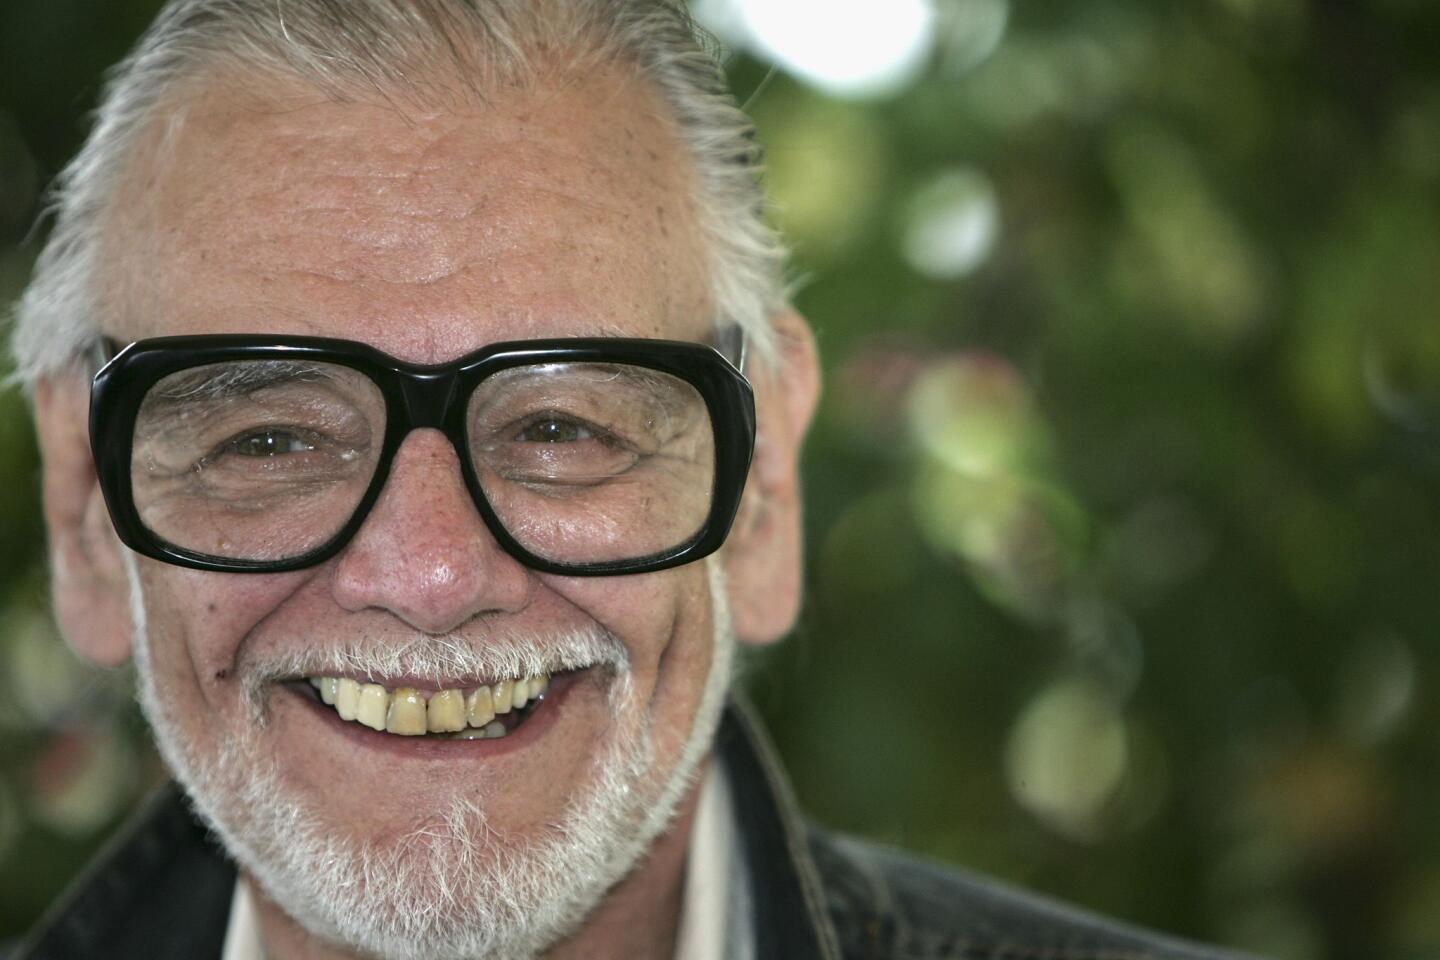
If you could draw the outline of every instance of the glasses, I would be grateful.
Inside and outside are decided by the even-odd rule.
[[[141,554],[181,566],[233,572],[280,572],[315,565],[338,553],[358,530],[383,488],[397,450],[413,429],[434,427],[451,441],[476,508],[502,549],[531,569],[570,575],[608,575],[647,572],[690,562],[718,549],[734,520],[753,449],[755,426],[752,388],[735,364],[709,345],[648,339],[588,338],[500,342],[439,366],[414,365],[353,341],[295,336],[204,335],[141,340],[122,348],[93,377],[90,417],[92,448],[104,497],[120,540]]]

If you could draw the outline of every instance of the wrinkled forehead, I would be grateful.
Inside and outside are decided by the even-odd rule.
[[[501,339],[608,334],[703,339],[712,322],[705,258],[694,207],[693,171],[661,103],[642,83],[613,70],[529,90],[499,91],[484,104],[450,110],[414,108],[383,99],[340,103],[301,85],[271,86],[262,97],[227,78],[214,79],[187,94],[154,126],[130,163],[104,221],[101,268],[107,333],[121,340],[178,333],[297,333],[363,340],[402,358],[434,363]]]

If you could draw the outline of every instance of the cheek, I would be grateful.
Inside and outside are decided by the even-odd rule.
[[[670,571],[632,576],[572,578],[540,575],[547,588],[619,638],[629,650],[633,669],[638,673],[652,672],[660,659],[670,655],[675,644],[684,643],[700,624],[709,624],[710,600],[703,565],[692,564]]]
[[[668,756],[684,741],[700,701],[714,656],[713,611],[704,563],[696,563],[662,573],[612,578],[548,578],[548,586],[621,639],[629,650],[636,695],[645,710],[660,753]]]
[[[235,678],[235,660],[247,636],[307,580],[307,572],[269,575],[239,575],[190,570],[152,561],[143,561],[140,574],[145,602],[147,641],[157,689],[166,696],[227,713],[238,701],[239,686]]]

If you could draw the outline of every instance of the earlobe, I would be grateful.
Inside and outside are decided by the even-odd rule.
[[[755,374],[757,425],[756,450],[741,508],[724,553],[734,629],[738,639],[753,646],[776,642],[790,630],[797,616],[802,592],[803,560],[799,466],[800,450],[819,396],[819,367],[813,336],[803,318],[789,310],[772,318],[780,349],[776,361]]]
[[[121,558],[123,547],[114,534],[98,485],[88,440],[88,388],[83,376],[66,374],[42,379],[35,387],[35,408],[37,432],[42,459],[44,515],[48,535],[54,611],[62,633],[80,655],[103,665],[117,665],[129,658],[131,643],[128,582]]]

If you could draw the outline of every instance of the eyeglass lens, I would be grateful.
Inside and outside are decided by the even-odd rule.
[[[177,548],[226,559],[275,562],[299,557],[331,541],[350,520],[374,479],[386,435],[386,400],[370,377],[338,363],[268,359],[225,362],[189,368],[160,379],[146,394],[137,415],[131,461],[132,498],[148,530]],[[629,560],[667,551],[689,541],[704,524],[712,504],[715,467],[714,436],[707,405],[692,384],[663,372],[622,363],[556,362],[507,368],[483,380],[469,396],[465,421],[466,452],[484,495],[503,527],[525,550],[552,563],[579,564]]]

